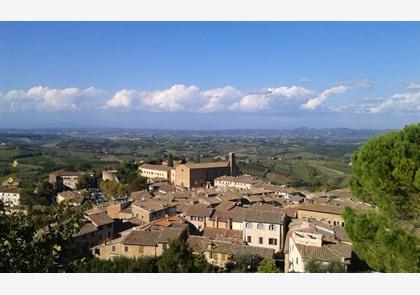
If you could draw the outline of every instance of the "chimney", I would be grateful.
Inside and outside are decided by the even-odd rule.
[[[229,155],[229,159],[230,175],[233,176],[237,176],[238,173],[237,172],[238,170],[236,165],[235,154],[234,152],[230,152]]]

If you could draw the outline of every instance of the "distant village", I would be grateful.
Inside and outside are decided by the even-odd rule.
[[[115,257],[138,258],[144,256],[160,256],[172,240],[181,239],[195,253],[203,253],[210,264],[223,269],[232,256],[242,254],[283,260],[285,272],[305,272],[305,265],[311,259],[321,263],[340,262],[347,268],[351,266],[354,256],[351,242],[344,229],[344,221],[341,215],[345,207],[349,206],[356,210],[373,210],[371,205],[357,201],[352,195],[349,188],[325,192],[313,192],[301,191],[285,185],[274,185],[241,173],[236,165],[234,153],[230,153],[227,158],[216,162],[196,163],[173,161],[173,168],[166,161],[159,165],[143,164],[139,166],[138,174],[147,179],[147,189],[116,197],[105,196],[98,188],[90,191],[75,189],[79,179],[85,172],[58,170],[49,174],[49,181],[54,187],[56,192],[55,203],[67,202],[78,207],[88,195],[95,200],[95,204],[85,215],[85,223],[78,234],[69,241],[74,245],[88,245],[94,255],[100,259],[111,259]],[[7,207],[9,212],[24,210],[20,204],[20,194],[17,183],[4,183],[0,188],[0,199]],[[116,170],[102,171],[102,181],[119,182]]]

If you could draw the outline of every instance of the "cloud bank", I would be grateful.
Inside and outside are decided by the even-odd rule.
[[[107,95],[106,92],[93,87],[83,89],[75,87],[60,88],[53,88],[38,86],[25,90],[16,89],[0,94],[0,111],[8,111],[12,112],[33,110],[34,111],[75,111],[86,110],[121,111],[135,111],[169,113],[187,113],[205,114],[229,112],[234,113],[245,113],[287,115],[311,113],[317,111],[327,112],[366,113],[375,114],[396,113],[400,114],[420,112],[420,92],[414,82],[405,82],[406,90],[383,98],[359,99],[342,98],[343,94],[349,93],[354,89],[371,88],[371,83],[366,81],[352,81],[341,83],[319,91],[296,85],[288,86],[266,87],[250,92],[245,92],[229,85],[217,88],[202,89],[195,85],[176,84],[167,88],[148,91],[141,91],[133,89],[119,89],[112,95]],[[336,96],[341,100],[330,99]]]

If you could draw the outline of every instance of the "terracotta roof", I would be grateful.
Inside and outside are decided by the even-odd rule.
[[[152,199],[153,198],[153,194],[152,196],[147,190],[144,190],[140,191],[135,191],[131,193],[130,198],[133,200]]]
[[[235,207],[237,205],[234,202],[230,201],[222,201],[222,202],[214,208],[217,210],[226,210],[226,211],[231,209]]]
[[[84,198],[85,197],[81,194],[77,192],[73,191],[63,191],[58,193],[57,196],[59,196],[63,198],[67,201],[70,200],[74,200],[78,202],[82,202]]]
[[[219,241],[215,241],[214,244],[214,248],[213,246],[211,250],[209,250],[210,252],[223,253],[233,255],[250,255],[273,258],[274,253],[274,249],[265,248],[239,244],[235,243],[225,242]]]
[[[96,231],[97,229],[91,222],[87,221],[85,223],[80,230],[75,236],[76,237],[91,233]]]
[[[174,207],[177,205],[176,203],[168,202],[155,199],[151,199],[153,200],[149,200],[143,201],[137,200],[132,203],[132,206],[136,206],[146,210],[150,212],[163,210],[163,209],[167,208]]]
[[[249,196],[244,196],[244,199],[246,199],[251,203],[261,202],[263,201],[262,196],[258,195],[247,195]]]
[[[108,214],[104,213],[97,213],[93,214],[90,214],[86,217],[94,223],[94,225],[99,226],[109,224],[114,222],[114,221]]]
[[[245,217],[245,221],[250,222],[270,223],[277,224],[283,224],[284,220],[284,212],[280,211],[275,212],[275,211],[258,210],[252,209],[247,209]]]
[[[216,162],[198,163],[189,163],[183,164],[187,167],[191,169],[197,169],[216,168],[228,167],[230,162],[226,161],[218,161],[220,162]]]
[[[311,211],[325,213],[340,215],[341,215],[342,212],[344,208],[342,207],[337,206],[333,206],[317,204],[302,204],[302,205],[297,206],[298,210]]]
[[[138,168],[141,169],[145,169],[161,171],[169,172],[172,168],[173,167],[170,167],[162,165],[145,164],[142,165]]]
[[[205,227],[203,232],[203,236],[207,237],[218,240],[216,239],[226,238],[242,240],[243,234],[244,233],[240,230],[230,230],[222,228],[215,228]]]
[[[197,204],[188,208],[187,207],[186,214],[188,216],[209,217],[210,217],[214,209],[213,208],[209,208],[207,205],[201,204]]]
[[[157,242],[158,239],[161,233],[160,231],[146,231],[134,230],[126,236],[124,240],[123,239],[123,244],[128,245],[153,246],[156,246]]]
[[[55,174],[57,176],[79,176],[83,174],[83,172],[67,171],[65,171],[62,169],[51,173],[51,174]]]
[[[190,235],[187,240],[186,243],[187,246],[194,252],[202,252],[206,251],[208,243],[210,242],[210,238],[206,237]]]
[[[332,244],[325,244],[320,247],[315,246],[305,245],[295,243],[295,245],[302,257],[308,259],[312,258],[318,261],[330,262],[335,261],[347,262],[349,265],[350,261],[348,261],[351,257],[352,250],[351,246],[342,244],[330,243]]]
[[[186,229],[185,227],[167,227],[163,229],[157,241],[160,243],[169,243],[170,241],[180,239],[183,234],[185,233]]]

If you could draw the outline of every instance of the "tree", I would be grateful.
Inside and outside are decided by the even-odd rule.
[[[207,272],[211,272],[211,266],[207,261],[205,255],[202,253],[200,253],[194,256],[194,271],[197,272],[203,272],[201,273]]]
[[[69,204],[65,202],[57,206],[50,206],[47,210],[40,212],[31,211],[26,214],[20,212],[8,214],[0,214],[0,272],[57,272],[74,270],[78,263],[82,261],[80,253],[71,248],[69,244],[69,239],[79,231],[84,222],[84,211],[87,207],[82,207],[77,210]]]
[[[169,167],[173,167],[174,166],[173,159],[173,154],[171,153],[169,153],[168,158],[168,165]]]
[[[258,267],[263,259],[262,257],[248,254],[242,254],[238,255],[234,255],[225,267],[227,272],[239,272],[243,273],[250,272],[256,272]]]
[[[352,175],[350,179],[350,185],[353,193],[361,200],[377,206],[377,210],[370,212],[359,213],[347,207],[343,215],[348,233],[353,243],[354,250],[359,257],[367,262],[369,266],[378,271],[393,272],[420,272],[420,239],[418,233],[418,229],[420,225],[420,124],[406,126],[401,132],[391,132],[385,135],[375,137],[370,140],[356,152],[352,155]]]
[[[128,187],[127,189],[129,193],[146,189],[147,185],[147,180],[145,177],[137,176],[129,183],[128,182]]]
[[[115,196],[116,196],[121,192],[120,185],[119,183],[112,181],[107,180],[105,181],[101,181],[99,184],[100,189],[105,195],[114,197]]]
[[[78,183],[76,184],[76,188],[79,189],[87,189],[95,187],[96,185],[97,180],[95,176],[94,175],[84,174],[78,177]]]
[[[32,184],[24,185],[26,186],[22,189],[21,198],[21,202],[23,205],[27,205],[31,206],[36,205],[47,205],[51,204],[55,194],[54,188],[48,181],[44,180],[39,183],[36,187]]]
[[[257,269],[259,273],[277,273],[279,272],[278,268],[277,268],[274,260],[269,258],[264,258],[261,262]]]
[[[78,272],[97,273],[155,273],[158,271],[157,266],[157,257],[151,256],[144,256],[136,259],[132,258],[121,257],[117,257],[111,260],[102,260],[96,257],[91,259],[85,263],[80,265],[77,270]]]
[[[134,160],[130,160],[132,161],[124,161],[117,170],[117,176],[120,182],[126,184],[132,181],[137,177],[138,173],[138,164],[135,163]]]
[[[346,272],[346,269],[344,265],[339,261],[333,261],[329,263],[323,263],[318,261],[314,259],[311,259],[305,263],[305,268],[306,272],[313,273],[342,273]]]
[[[185,245],[184,241],[180,240],[175,240],[170,242],[169,247],[163,253],[159,258],[158,263],[158,269],[159,273],[176,273],[181,272],[181,273],[195,272],[193,255],[190,249]]]

